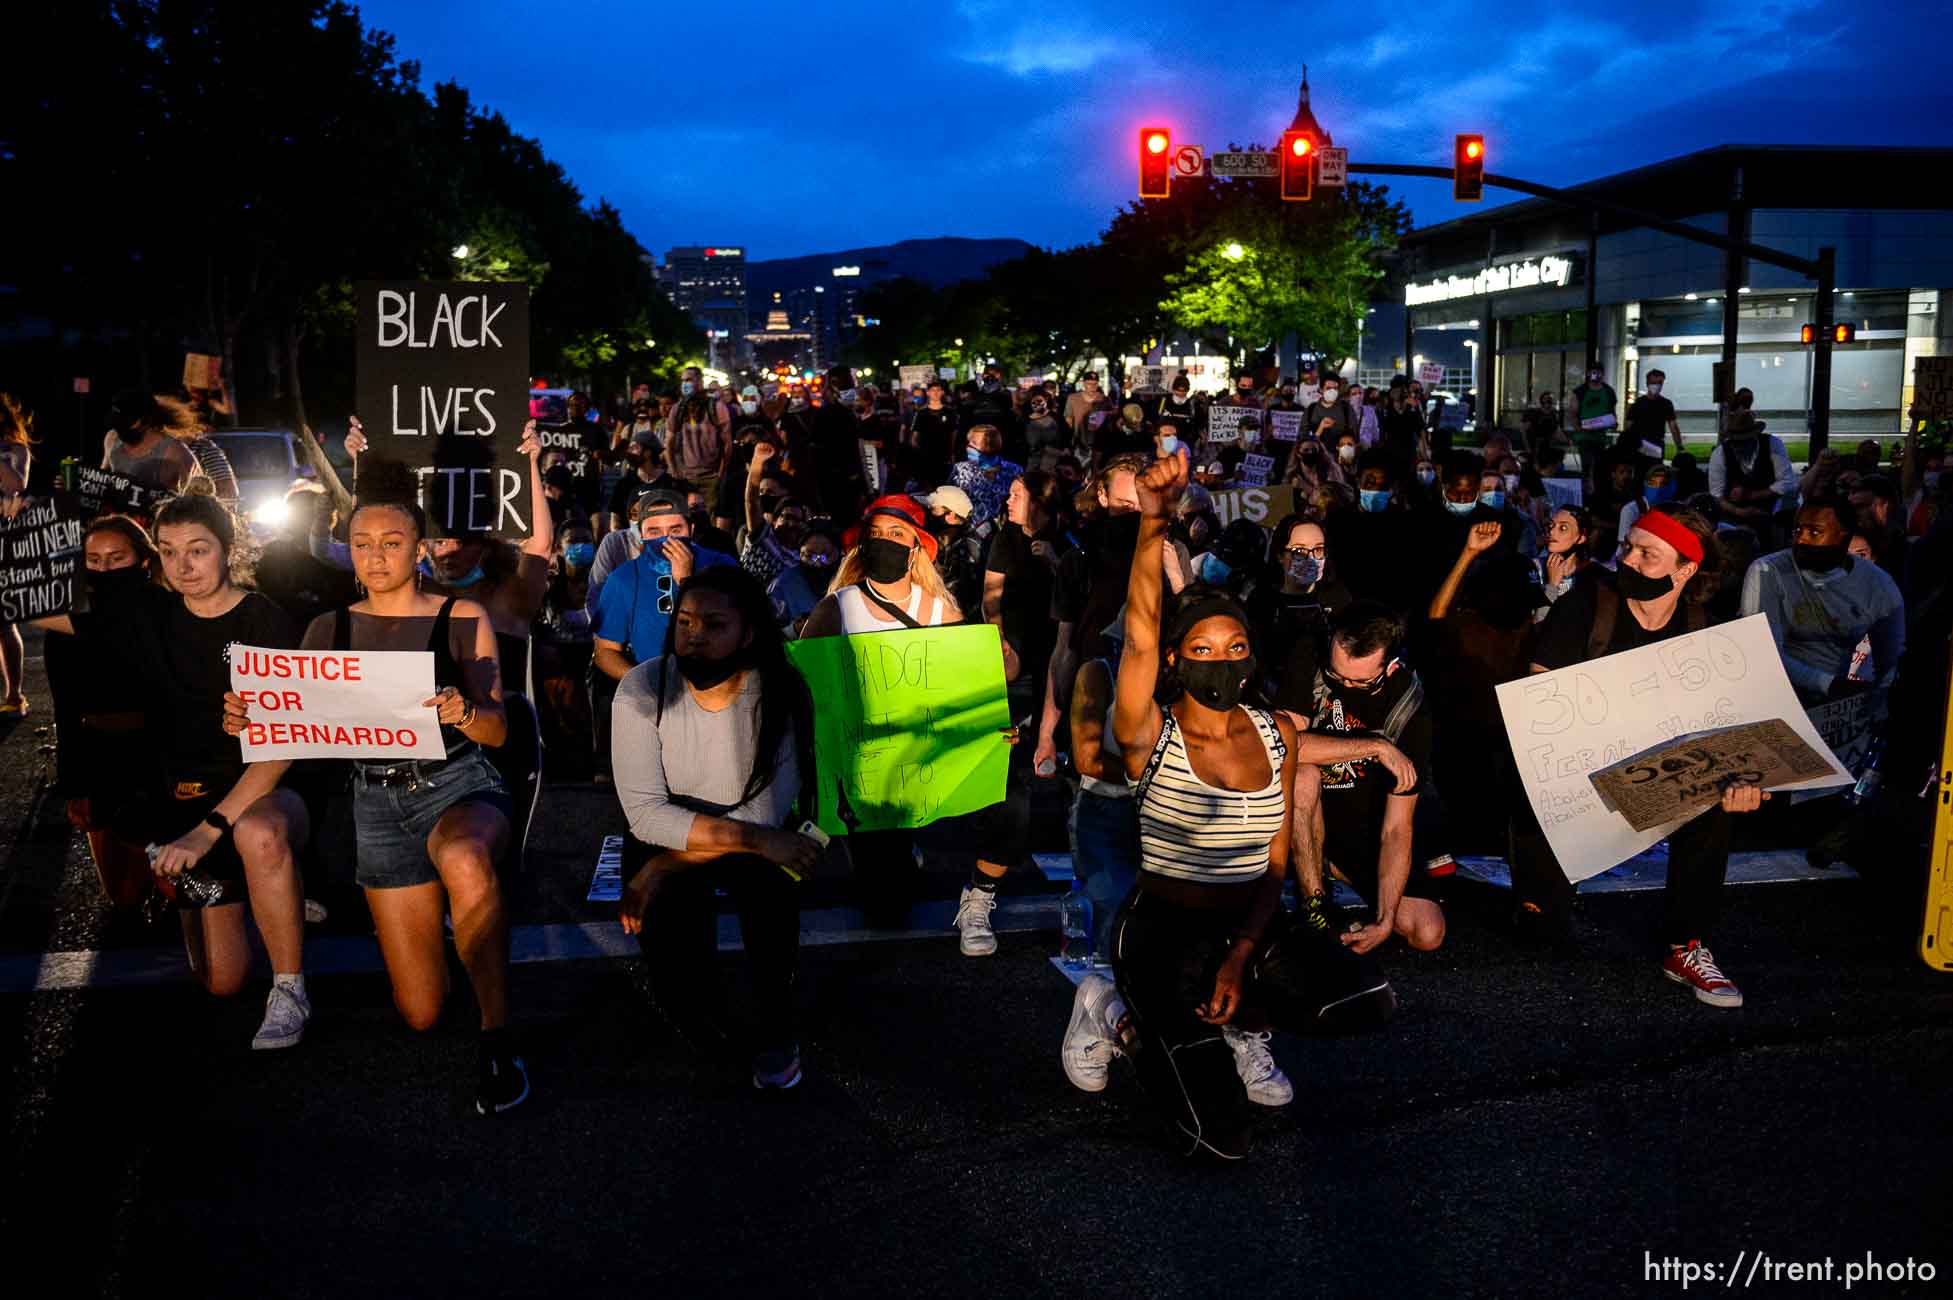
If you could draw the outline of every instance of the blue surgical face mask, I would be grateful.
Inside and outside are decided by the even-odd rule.
[[[996,457],[972,445],[966,452],[966,458],[970,462],[985,466],[990,466],[996,462]]]
[[[594,563],[596,547],[595,543],[576,543],[567,545],[564,549],[564,558],[567,564],[574,568],[588,568]]]
[[[1435,482],[1436,473],[1434,469],[1421,469],[1416,472],[1416,476],[1421,484],[1428,487]]]
[[[642,549],[640,553],[656,576],[665,577],[671,575],[671,562],[665,555],[663,550],[665,541],[673,539],[665,537],[641,540]],[[689,547],[690,543],[687,539],[679,538],[678,540]]]
[[[424,557],[419,561],[418,569],[423,576],[450,588],[468,588],[480,582],[485,575],[483,566],[479,561],[465,574],[457,578],[442,578],[435,569],[430,559]]]
[[[1497,488],[1480,492],[1479,501],[1490,509],[1499,510],[1504,508],[1505,500],[1505,493]]]
[[[1673,500],[1677,492],[1677,486],[1671,482],[1657,487],[1646,487],[1644,494],[1646,502],[1651,506],[1661,505]]]
[[[1198,575],[1200,581],[1218,585],[1224,583],[1232,572],[1231,566],[1210,552],[1201,557]]]
[[[689,397],[694,394],[696,387],[694,382],[688,380],[682,381],[680,387],[681,395]]]
[[[1389,489],[1376,489],[1374,490],[1359,490],[1359,494],[1361,509],[1366,512],[1380,512],[1385,509],[1392,495]]]
[[[1286,563],[1287,574],[1300,586],[1307,587],[1313,585],[1321,576],[1322,560],[1311,555],[1290,554]]]
[[[1444,504],[1447,511],[1457,516],[1468,516],[1476,510],[1479,504],[1477,500],[1466,502],[1455,502],[1446,497]]]
[[[760,405],[758,401],[750,399],[742,399],[740,403],[740,408],[743,414],[752,415],[757,413]]]
[[[1171,456],[1177,454],[1183,445],[1178,437],[1174,435],[1163,434],[1158,438],[1161,456]]]

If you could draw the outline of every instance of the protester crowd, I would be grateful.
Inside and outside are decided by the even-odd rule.
[[[799,881],[822,851],[802,832],[815,782],[811,703],[786,642],[979,622],[998,629],[1013,741],[1004,800],[918,830],[850,835],[846,852],[871,917],[898,919],[915,899],[916,857],[965,873],[953,924],[964,955],[994,954],[998,884],[1029,858],[1033,782],[1069,782],[1073,860],[1113,976],[1081,980],[1060,1057],[1073,1084],[1096,1091],[1125,1054],[1189,1151],[1236,1159],[1246,1149],[1240,1103],[1284,1104],[1294,1093],[1268,1050],[1270,1031],[1341,1032],[1380,1025],[1396,1003],[1380,959],[1391,947],[1440,948],[1456,855],[1490,853],[1511,861],[1517,938],[1563,943],[1574,894],[1521,789],[1494,692],[1499,684],[1762,612],[1807,706],[1886,687],[1943,708],[1952,485],[1915,433],[1887,467],[1874,443],[1822,455],[1801,475],[1739,391],[1704,462],[1687,453],[1657,370],[1625,410],[1598,370],[1562,402],[1545,393],[1516,429],[1453,430],[1406,375],[1371,389],[1333,371],[1245,372],[1218,398],[1195,395],[1184,373],[1127,390],[1099,375],[1011,384],[994,365],[973,380],[882,392],[838,367],[817,382],[726,388],[688,370],[674,393],[641,387],[608,414],[583,394],[526,435],[536,529],[523,543],[431,531],[406,474],[374,460],[355,421],[346,448],[363,458],[348,518],[314,485],[295,486],[284,534],[255,544],[225,510],[182,407],[147,397],[119,402],[102,462],[169,497],[145,517],[104,513],[86,526],[89,611],[48,621],[62,783],[112,898],[139,902],[153,868],[177,893],[198,873],[220,887],[213,906],[182,909],[197,974],[218,994],[244,984],[246,901],[276,973],[257,1048],[296,1044],[312,1011],[303,976],[300,853],[334,783],[351,782],[362,885],[404,1020],[430,1027],[446,996],[445,925],[473,983],[484,1030],[477,1104],[494,1114],[528,1095],[527,1069],[508,1038],[508,927],[496,876],[521,849],[542,776],[612,782],[632,838],[621,919],[641,939],[658,1007],[694,1044],[747,1054],[757,1088],[791,1088],[803,1074],[792,1012]],[[240,763],[235,740],[251,711],[229,688],[230,645],[432,650],[446,759],[400,764]],[[1738,785],[1670,840],[1666,912],[1650,965],[1712,1007],[1742,1002],[1710,949],[1735,819],[1768,797]],[[713,979],[715,888],[738,906],[760,1005],[751,1036],[738,1037]],[[9,404],[0,442],[0,492],[24,491],[28,418]],[[1898,786],[1916,788],[1938,752],[1893,737]],[[1330,902],[1338,878],[1363,900],[1347,913]],[[22,708],[11,648],[4,708]]]

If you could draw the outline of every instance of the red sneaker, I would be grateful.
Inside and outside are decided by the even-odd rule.
[[[1711,1006],[1722,1008],[1735,1008],[1743,1005],[1743,996],[1739,988],[1722,973],[1709,949],[1696,940],[1691,940],[1685,947],[1671,948],[1663,964],[1663,974],[1670,980],[1691,987],[1698,1000]]]

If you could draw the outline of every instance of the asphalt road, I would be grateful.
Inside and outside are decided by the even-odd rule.
[[[493,1123],[473,1115],[471,1006],[462,991],[435,1032],[412,1036],[391,1012],[383,976],[361,970],[312,977],[316,1021],[297,1051],[251,1054],[261,993],[219,1004],[172,977],[126,985],[0,992],[0,1107],[7,1119],[0,1225],[16,1295],[629,1295],[1651,1295],[1683,1292],[1665,1257],[1720,1270],[1770,1263],[1832,1259],[1834,1280],[1744,1287],[1772,1294],[1841,1294],[1846,1263],[1914,1261],[1911,1282],[1854,1285],[1852,1295],[1953,1293],[1948,1066],[1953,1066],[1953,982],[1910,955],[1918,917],[1866,882],[1732,887],[1716,951],[1749,997],[1741,1011],[1710,1011],[1659,978],[1648,937],[1660,900],[1646,893],[1587,898],[1568,949],[1517,951],[1499,932],[1496,894],[1461,892],[1444,951],[1388,954],[1403,1011],[1384,1032],[1348,1040],[1276,1040],[1299,1100],[1258,1118],[1254,1158],[1234,1169],[1189,1166],[1161,1146],[1145,1099],[1123,1062],[1102,1096],[1072,1091],[1056,1061],[1071,988],[1049,964],[1050,932],[1007,934],[995,959],[961,959],[951,937],[808,947],[799,988],[808,1083],[786,1097],[756,1097],[741,1073],[698,1059],[656,1023],[623,959],[536,962],[516,968],[512,994],[535,1089],[533,1102]],[[0,738],[0,956],[167,948],[162,934],[94,906],[86,863],[57,820],[35,815],[35,717]],[[600,922],[605,909],[583,902],[602,799],[589,789],[546,794],[552,817],[513,892],[522,923]],[[332,929],[356,942],[357,915],[336,907]]]

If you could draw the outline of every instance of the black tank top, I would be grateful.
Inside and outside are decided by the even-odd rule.
[[[434,621],[426,649],[434,655],[434,682],[437,691],[451,686],[466,696],[465,678],[460,664],[453,654],[450,641],[451,611],[457,597],[449,596],[444,601]],[[350,643],[350,609],[343,607],[334,612],[333,650],[343,652],[353,649]],[[451,757],[460,749],[474,743],[457,728],[443,724],[441,732],[447,753]]]

